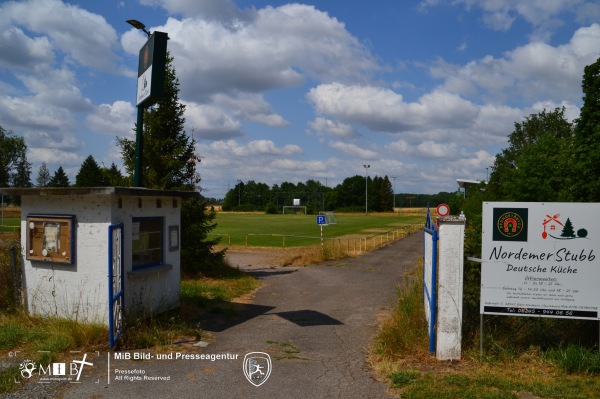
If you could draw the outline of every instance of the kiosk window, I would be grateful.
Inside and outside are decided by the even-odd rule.
[[[132,262],[133,268],[141,268],[151,266],[159,265],[163,263],[164,242],[163,237],[164,226],[163,217],[154,217],[152,218],[133,218],[132,222]]]

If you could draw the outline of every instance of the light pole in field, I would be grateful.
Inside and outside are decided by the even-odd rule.
[[[397,177],[394,176],[392,177],[393,181],[393,210],[395,211],[395,181]]]
[[[368,212],[368,169],[371,166],[366,164],[362,166],[365,168],[365,213],[367,216]]]

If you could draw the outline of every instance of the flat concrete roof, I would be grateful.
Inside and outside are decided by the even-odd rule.
[[[457,179],[457,184],[458,182],[459,187],[464,188],[465,186],[472,185],[477,185],[483,182],[481,181],[473,180],[461,179]],[[486,184],[488,183],[486,182],[485,182]]]
[[[192,198],[201,196],[198,192],[194,191],[162,190],[137,187],[45,187],[41,188],[0,188],[0,193],[9,196],[59,196],[74,195],[82,196],[101,195],[124,196],[132,196],[136,197],[143,196]]]

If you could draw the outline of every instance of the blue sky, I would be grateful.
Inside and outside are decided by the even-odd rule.
[[[168,44],[181,85],[180,99],[186,106],[186,131],[196,139],[203,195],[220,198],[241,179],[271,184],[314,179],[333,187],[347,177],[365,173],[364,164],[370,164],[369,175],[395,177],[394,192],[429,193],[457,190],[456,178],[484,180],[496,154],[505,147],[514,123],[535,112],[564,106],[569,119],[577,118],[581,104],[581,80],[584,66],[595,62],[600,55],[600,3],[586,0],[440,0],[314,1],[301,3],[249,0],[175,0],[89,1],[29,0],[0,2],[0,125],[26,139],[33,182],[43,161],[52,173],[62,165],[73,183],[82,161],[91,153],[99,163],[121,165],[115,137],[133,137],[138,52],[147,37],[124,22],[129,18],[143,21],[149,30],[169,33]]]

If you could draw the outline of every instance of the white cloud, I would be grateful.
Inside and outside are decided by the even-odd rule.
[[[404,101],[402,95],[391,90],[372,86],[345,85],[338,83],[320,85],[310,90],[307,97],[314,105],[318,113],[332,115],[344,123],[355,123],[363,125],[375,131],[394,132],[400,132],[408,130],[422,130],[440,127],[449,128],[455,128],[471,126],[479,111],[478,107],[454,94],[442,91],[435,91],[424,95],[415,103],[408,103]]]
[[[342,123],[325,118],[321,117],[317,117],[314,121],[309,122],[309,127],[314,131],[320,134],[329,134],[343,138],[355,138],[359,136],[355,129],[350,125]]]
[[[572,13],[580,22],[594,22],[600,15],[600,4],[594,1],[580,0],[529,0],[525,1],[517,0],[455,0],[453,4],[464,5],[467,10],[478,9],[483,12],[482,19],[486,25],[492,29],[505,31],[509,30],[517,19],[521,18],[531,25],[533,29],[531,36],[531,40],[549,40],[555,30],[564,24],[565,14]],[[437,6],[437,1],[433,2],[422,2],[423,7]]]
[[[116,32],[106,21],[102,16],[91,13],[77,6],[66,4],[58,0],[27,0],[25,1],[10,1],[0,5],[0,12],[4,20],[25,27],[28,31],[47,36],[30,40],[30,42],[41,41],[41,46],[45,47],[44,39],[48,40],[51,44],[67,55],[72,60],[82,65],[105,71],[119,71],[117,64],[119,60],[114,50],[114,44],[117,38]],[[19,40],[24,41],[23,36]]]
[[[38,164],[44,162],[48,164],[68,165],[79,164],[83,161],[83,158],[74,151],[67,149],[67,150],[56,148],[29,148],[28,161]],[[36,173],[32,173],[32,180],[35,180]]]
[[[354,144],[350,143],[346,143],[338,141],[330,141],[329,146],[340,151],[346,155],[356,158],[367,160],[377,159],[378,155],[377,152],[369,149],[362,148]]]
[[[450,65],[441,60],[429,69],[433,77],[444,79],[443,88],[452,92],[471,96],[480,93],[491,102],[501,102],[510,99],[524,101],[543,98],[572,101],[581,98],[581,79],[584,67],[594,62],[598,56],[598,43],[600,39],[600,25],[594,24],[588,27],[579,28],[568,43],[554,47],[539,41],[530,43],[506,53],[501,57],[487,56],[479,60],[473,61],[461,67]]]
[[[193,132],[195,138],[211,140],[223,140],[244,135],[241,130],[241,123],[221,108],[213,105],[207,105],[192,103],[187,103],[185,115],[186,117],[186,128],[188,132]]]
[[[233,22],[237,20],[246,20],[254,14],[252,9],[245,11],[239,10],[236,5],[232,0],[141,0],[140,3],[145,5],[160,6],[164,8],[172,14],[181,14],[187,16],[196,17],[211,20],[216,20],[224,22]]]
[[[236,92],[232,94],[215,94],[212,98],[212,103],[221,108],[230,110],[232,114],[237,118],[258,122],[271,127],[280,127],[285,126],[289,123],[281,116],[274,113],[270,105],[264,99],[261,95],[240,92]]]
[[[204,102],[210,94],[235,91],[256,93],[271,89],[302,85],[307,76],[320,80],[345,79],[363,79],[377,69],[378,65],[365,47],[345,29],[344,24],[311,6],[296,4],[289,4],[279,7],[266,7],[257,11],[256,17],[233,28],[216,21],[193,18],[178,20],[170,17],[165,25],[156,29],[169,32],[169,47],[175,59],[175,65],[181,80],[187,82],[182,88],[182,98],[189,101]],[[137,53],[138,46],[123,44],[133,53]],[[131,42],[131,38],[122,37],[122,42]]]
[[[181,83],[180,99],[189,105],[186,114],[188,128],[193,128],[201,138],[213,140],[231,138],[243,135],[242,126],[243,121],[252,121],[271,127],[280,127],[289,124],[285,117],[275,112],[261,93],[269,90],[303,85],[308,77],[318,81],[339,80],[366,81],[379,66],[366,47],[347,31],[343,23],[309,5],[289,4],[278,7],[268,6],[259,10],[233,10],[234,3],[216,1],[200,2],[180,0],[148,0],[146,4],[159,5],[173,13],[186,15],[183,19],[169,18],[163,26],[147,27],[152,31],[157,30],[169,32],[169,50],[174,58],[174,66]],[[121,44],[124,50],[135,56],[146,37],[133,28],[121,36]]]
[[[53,61],[54,54],[51,45],[46,37],[29,38],[22,30],[12,25],[0,33],[0,54],[3,54],[0,58],[0,65],[9,68],[32,68],[42,63],[49,63]]]
[[[101,104],[94,112],[89,114],[86,118],[87,125],[94,131],[99,133],[122,137],[134,135],[133,130],[135,126],[136,111],[134,106],[130,103],[125,101],[116,101],[112,104]]]

